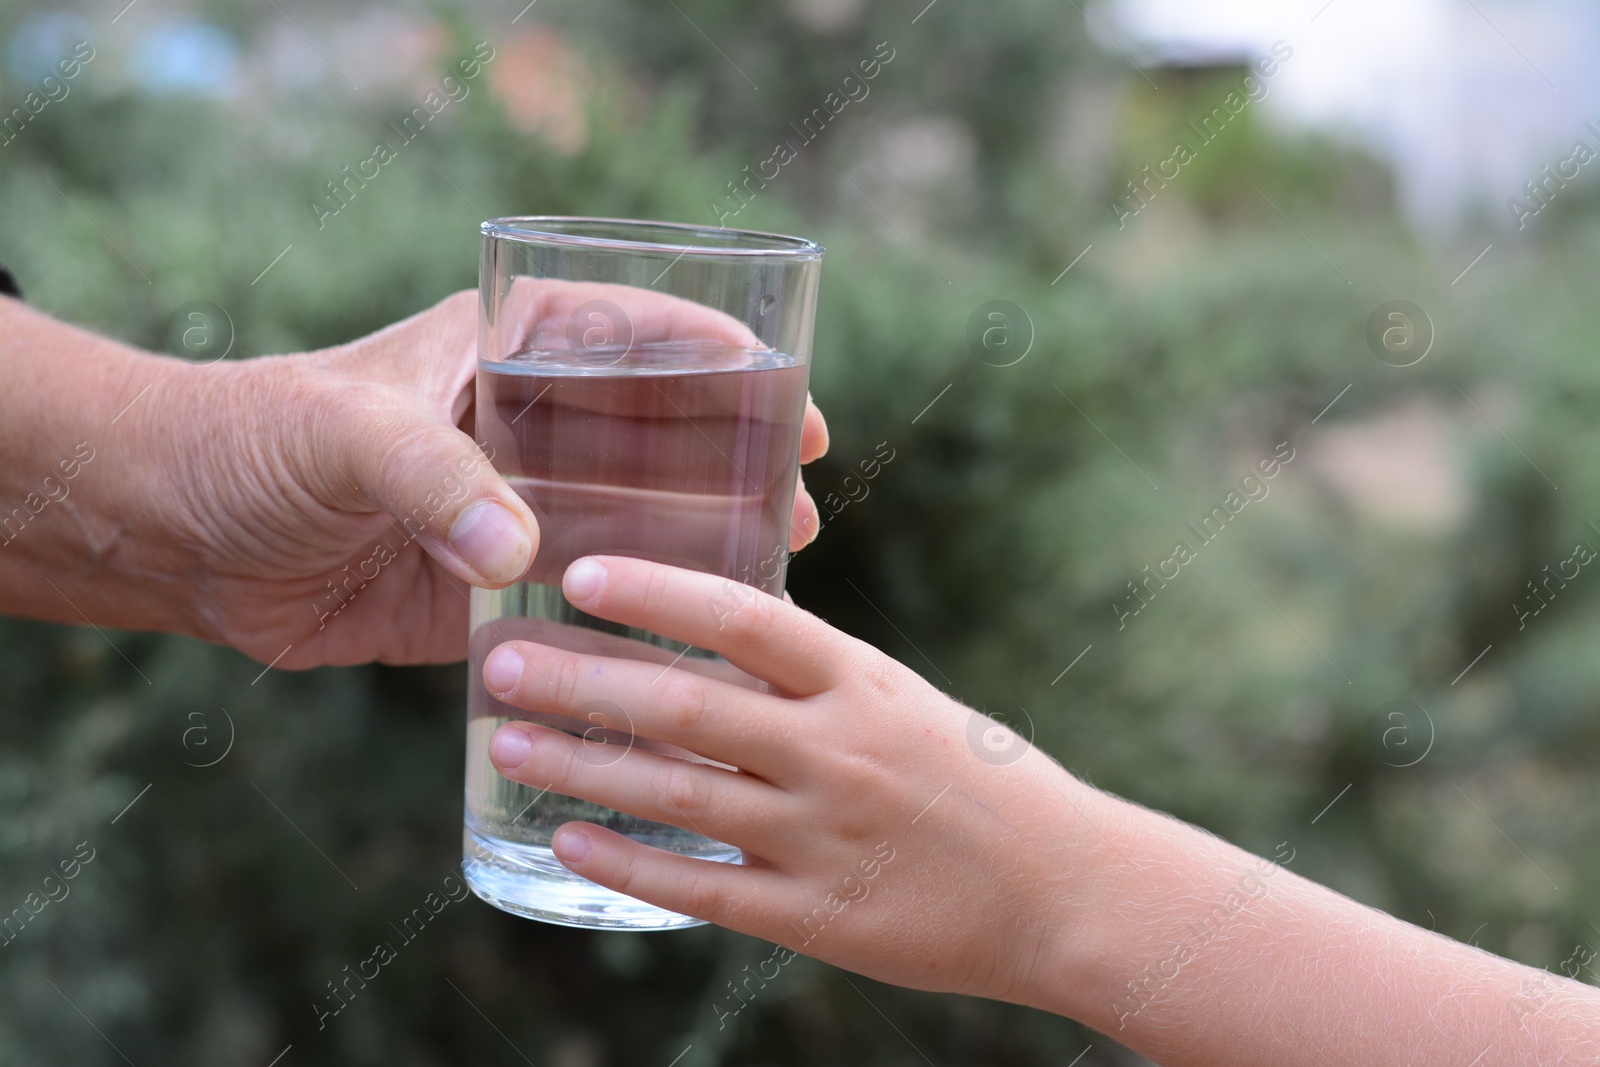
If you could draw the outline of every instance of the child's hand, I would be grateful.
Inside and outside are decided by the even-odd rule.
[[[1600,992],[1496,957],[1386,916],[1178,821],[1093,790],[997,724],[944,697],[904,667],[790,604],[711,576],[618,557],[586,557],[567,568],[563,591],[582,610],[722,653],[718,677],[683,668],[508,641],[485,661],[484,683],[508,704],[583,721],[582,706],[600,700],[624,708],[638,737],[688,750],[739,770],[679,759],[638,746],[598,759],[583,739],[521,721],[500,727],[490,747],[495,764],[512,779],[703,833],[744,850],[744,865],[718,864],[659,851],[593,825],[568,823],[553,838],[557,857],[583,877],[638,898],[780,944],[751,976],[765,982],[794,950],[890,983],[1016,1001],[1075,1018],[1164,1064],[1254,1067],[1368,1067],[1375,1064],[1596,1063]],[[742,683],[736,669],[767,682],[768,694]]]
[[[1035,984],[1059,980],[1064,962],[1078,958],[1079,914],[1096,914],[1108,902],[1097,871],[1116,865],[1103,798],[1004,727],[947,698],[900,664],[789,603],[712,576],[622,557],[588,557],[571,564],[562,586],[569,601],[584,611],[715,651],[772,688],[767,694],[683,668],[574,653],[517,640],[501,646],[484,664],[484,684],[503,701],[533,711],[581,718],[583,705],[602,699],[625,709],[637,736],[687,749],[739,771],[632,748],[621,760],[585,758],[584,740],[521,721],[501,727],[491,745],[492,760],[508,778],[705,834],[743,849],[744,865],[726,865],[665,853],[590,824],[566,824],[552,842],[560,861],[584,877],[647,902],[738,930],[884,981],[921,988],[1027,1001]]]

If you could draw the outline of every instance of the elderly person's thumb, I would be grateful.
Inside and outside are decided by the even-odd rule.
[[[351,474],[374,504],[388,514],[406,533],[455,575],[477,586],[500,587],[512,583],[528,569],[539,543],[539,528],[531,511],[494,470],[490,460],[465,433],[419,414],[396,413],[381,434],[350,442]]]
[[[375,507],[455,576],[477,586],[503,587],[527,571],[539,542],[538,525],[528,506],[495,471],[492,460],[459,425],[469,421],[475,369],[476,294],[470,291],[457,294],[419,314],[316,360],[335,374],[328,379],[311,372],[321,413],[303,442],[313,444],[319,481],[346,507]]]

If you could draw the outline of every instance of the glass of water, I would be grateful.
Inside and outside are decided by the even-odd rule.
[[[493,647],[513,639],[709,672],[760,687],[709,652],[586,615],[565,602],[561,577],[572,560],[594,553],[628,555],[713,573],[776,595],[783,589],[822,249],[808,240],[765,234],[651,222],[528,216],[490,220],[482,224],[481,309],[475,424],[486,454],[539,520],[540,545],[529,571],[508,589],[472,591],[463,872],[476,895],[509,912],[564,925],[644,930],[697,926],[700,922],[589,883],[560,864],[549,847],[554,830],[567,821],[595,822],[652,846],[711,861],[740,862],[739,850],[695,833],[509,781],[488,760],[489,739],[510,719],[530,720],[583,738],[579,757],[598,764],[616,764],[634,747],[699,758],[632,736],[628,709],[598,700],[580,710],[581,720],[531,713],[499,702],[482,684],[482,664]]]

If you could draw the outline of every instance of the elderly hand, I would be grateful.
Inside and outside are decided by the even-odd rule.
[[[286,667],[367,662],[419,663],[458,660],[465,654],[468,608],[466,584],[502,588],[525,572],[538,546],[539,530],[526,504],[501,480],[472,438],[479,297],[469,290],[371,336],[327,351],[225,366],[232,405],[249,416],[224,423],[236,436],[224,446],[206,450],[205,492],[192,498],[222,639],[265,662],[282,655]],[[600,295],[620,303],[631,314],[638,341],[691,334],[731,323],[702,306],[644,290],[551,281],[536,283],[521,310],[531,330],[562,330],[573,308]],[[793,549],[816,536],[816,508],[802,490],[797,496],[791,531]],[[813,461],[827,448],[821,413],[809,405],[801,458]]]
[[[42,501],[17,513],[0,540],[0,611],[68,621],[180,632],[231,645],[262,662],[290,669],[366,662],[427,663],[465,657],[470,585],[507,586],[526,570],[540,540],[534,517],[472,440],[479,297],[468,290],[368,337],[318,352],[198,365],[139,353],[0,299],[0,384],[10,387],[0,406],[9,428],[0,443],[0,503]],[[709,335],[728,340],[738,324],[710,309],[656,292],[543,280],[517,294],[528,331],[564,331],[571,310],[597,295],[625,307],[639,341]],[[82,440],[95,458],[76,467],[58,505],[28,491]],[[802,488],[796,495],[790,547],[808,544],[818,528],[816,509]],[[820,413],[808,402],[800,457],[807,463],[825,452],[828,435]]]

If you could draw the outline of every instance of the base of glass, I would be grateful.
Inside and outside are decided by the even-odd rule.
[[[484,835],[466,826],[463,837],[463,872],[467,883],[477,897],[506,912],[554,924],[578,928],[647,931],[678,929],[704,925],[704,921],[657,907],[587,881],[563,866],[548,847],[513,842]],[[718,862],[738,862],[742,854],[730,846],[727,854],[700,857]]]

